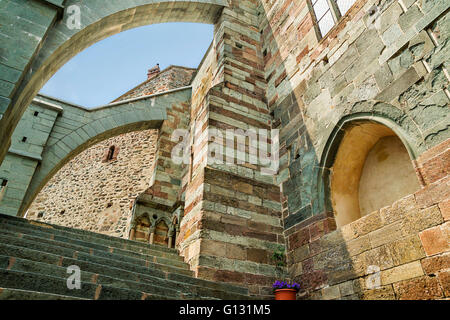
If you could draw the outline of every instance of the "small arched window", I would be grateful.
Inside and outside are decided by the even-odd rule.
[[[107,161],[109,161],[113,159],[115,151],[115,146],[111,146],[109,149],[107,157]]]
[[[106,151],[103,158],[103,162],[107,162],[115,160],[117,160],[118,152],[119,152],[119,148],[114,145],[111,145]]]

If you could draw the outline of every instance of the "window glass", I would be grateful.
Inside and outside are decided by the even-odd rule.
[[[341,15],[345,15],[345,14],[356,1],[357,0],[336,0],[336,2],[341,13]]]
[[[330,10],[327,0],[317,0],[313,5],[315,16],[316,14],[317,21],[320,21],[323,16]]]
[[[334,21],[332,16],[331,11],[328,11],[318,23],[320,31],[322,35],[323,36],[327,34],[333,27],[334,25]]]

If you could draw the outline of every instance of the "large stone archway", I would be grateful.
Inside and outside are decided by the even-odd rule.
[[[167,1],[140,0],[131,2],[118,0],[110,1],[106,4],[93,0],[80,2],[73,0],[65,1],[30,1],[25,4],[5,3],[5,19],[8,19],[8,11],[12,19],[27,21],[12,28],[5,28],[10,41],[2,46],[1,57],[3,61],[7,61],[6,67],[8,72],[2,73],[1,80],[6,83],[0,93],[0,161],[2,161],[10,145],[11,136],[24,111],[41,88],[60,67],[77,54],[91,45],[105,38],[123,31],[140,26],[166,22],[182,22],[215,23],[221,9],[227,5],[227,0]],[[69,22],[78,11],[80,19],[78,26]],[[13,39],[23,39],[23,34],[30,36],[24,43],[19,44]],[[77,5],[76,10],[67,10],[63,16],[64,8],[69,8],[73,5]],[[20,49],[20,60],[16,55]],[[24,47],[17,49],[18,44]],[[12,26],[15,20],[10,20]],[[8,26],[9,19],[4,25]]]

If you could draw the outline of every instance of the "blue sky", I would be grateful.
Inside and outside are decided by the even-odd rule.
[[[63,66],[47,83],[42,89],[41,93],[90,108],[106,104],[147,79],[147,70],[159,63],[162,70],[171,65],[178,65],[197,68],[213,39],[213,25],[186,23],[166,23],[137,28],[120,33],[103,40],[86,49]]]

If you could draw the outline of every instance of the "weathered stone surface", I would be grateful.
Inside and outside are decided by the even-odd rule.
[[[426,209],[418,210],[413,210],[409,212],[405,215],[404,219],[401,223],[401,228],[405,234],[415,234],[424,230],[431,227],[436,226],[442,223],[443,219],[439,209],[437,205],[435,205]]]
[[[340,298],[341,296],[341,295],[338,284],[334,286],[328,287],[322,289],[322,299],[328,300],[332,300]]]
[[[392,255],[394,264],[397,265],[401,265],[413,261],[417,261],[422,258],[425,257],[425,253],[421,243],[420,239],[417,235],[413,235],[390,243],[389,242],[388,246]]]
[[[441,270],[445,270],[450,268],[450,253],[445,253],[441,255],[437,255],[430,257],[421,260],[423,270],[427,275],[434,274],[434,275],[441,271]]]
[[[389,247],[385,245],[373,249],[368,251],[364,253],[365,267],[372,266],[378,266],[382,270],[390,268],[394,266],[394,263],[391,251]]]
[[[450,250],[450,243],[449,238],[450,240],[449,234],[450,234],[449,230],[450,222],[445,223],[445,224],[428,229],[420,233],[420,238],[425,251],[428,256],[445,252]]]
[[[152,130],[146,130],[141,132],[126,134],[109,139],[81,153],[58,172],[36,198],[28,212],[27,218],[39,221],[103,233],[113,236],[128,238],[127,230],[133,202],[138,195],[146,190],[151,178],[153,161],[155,156],[157,132]],[[115,146],[118,151],[117,159],[102,163],[105,154],[111,146]],[[113,185],[109,184],[114,181]]]
[[[425,276],[411,280],[407,280],[393,284],[396,296],[401,300],[435,299],[443,297],[443,292],[441,287],[437,278],[432,278]]]
[[[445,221],[449,221],[450,219],[450,199],[447,199],[439,204],[439,207],[444,220]]]
[[[371,246],[375,248],[376,247],[395,241],[401,238],[403,235],[401,222],[397,222],[383,227],[370,233],[369,235]]]
[[[410,263],[406,264],[386,270],[381,273],[381,281],[382,285],[390,284],[402,281],[408,279],[419,277],[424,275],[421,265],[420,261],[415,261]]]
[[[365,300],[394,300],[395,298],[395,294],[392,286],[391,285],[387,285],[377,289],[366,290],[362,293],[364,301]]]
[[[399,16],[399,23],[400,27],[404,32],[418,21],[423,15],[418,6],[414,5],[413,4],[406,12]]]

